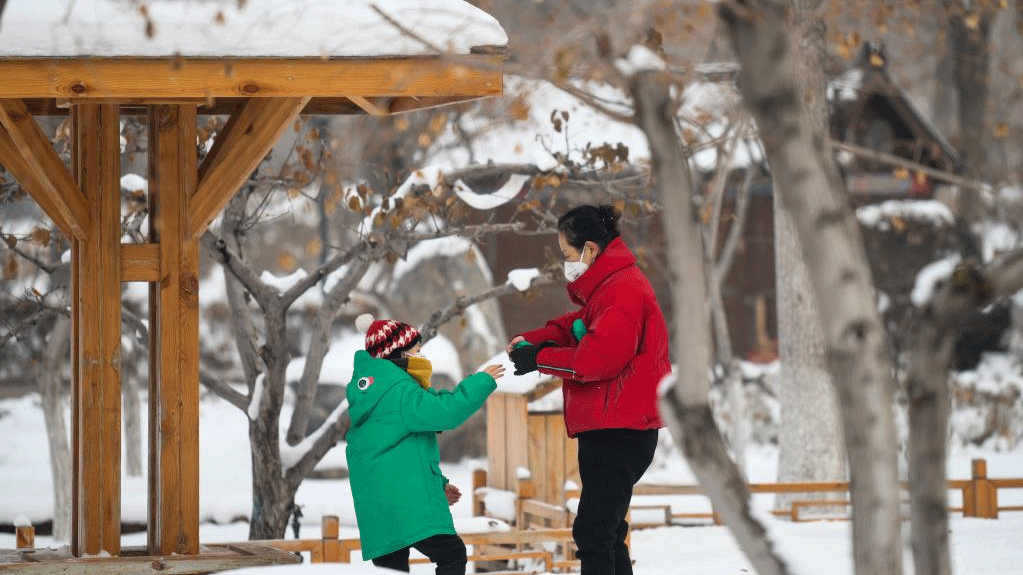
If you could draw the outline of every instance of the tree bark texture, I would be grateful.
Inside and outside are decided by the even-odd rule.
[[[987,117],[986,113],[988,109],[991,62],[991,42],[990,35],[994,15],[992,9],[980,2],[968,8],[961,0],[944,0],[948,18],[946,33],[948,48],[952,51],[954,87],[957,96],[960,145],[968,172],[975,175],[985,173],[987,165],[986,158]],[[972,222],[975,215],[968,211],[963,215]]]
[[[846,464],[832,379],[828,370],[825,338],[821,322],[820,311],[796,229],[781,200],[783,183],[776,178],[774,204],[777,310],[779,346],[781,422],[779,428],[779,482],[842,481],[846,480]],[[794,0],[792,27],[799,41],[793,61],[796,81],[811,122],[826,133],[828,119],[825,96],[824,58],[825,25],[814,13],[819,1]],[[776,498],[777,508],[788,508],[794,500],[821,498],[816,494],[779,494]]]
[[[893,393],[892,371],[858,224],[848,204],[843,185],[823,133],[806,112],[795,75],[792,48],[788,40],[787,3],[777,0],[730,0],[718,4],[719,14],[725,25],[742,68],[737,82],[744,100],[757,121],[767,157],[785,207],[794,221],[819,303],[831,370],[838,393],[845,441],[851,467],[851,484],[854,564],[857,575],[899,575],[902,571],[895,432],[892,403]]]
[[[63,387],[63,373],[70,360],[70,319],[60,314],[56,320],[53,330],[49,335],[42,359],[37,369],[37,380],[40,386],[40,391],[49,447],[54,495],[54,511],[52,535],[56,542],[69,542],[71,535],[71,472],[70,451],[67,426],[64,414]]]
[[[676,336],[672,346],[678,369],[676,382],[663,401],[661,409],[677,444],[681,445],[688,462],[715,508],[728,526],[740,547],[761,575],[779,575],[789,573],[786,565],[774,550],[766,529],[750,512],[750,497],[738,468],[729,457],[723,438],[712,416],[709,404],[709,371],[712,356],[709,312],[707,301],[707,278],[704,256],[702,222],[694,200],[689,168],[674,126],[675,106],[670,95],[671,77],[659,72],[640,72],[631,79],[630,89],[636,106],[635,121],[648,137],[652,156],[654,186],[659,192],[664,207],[663,214],[670,269],[677,272],[672,281],[672,302]]]
[[[1005,255],[982,270],[969,263],[960,264],[949,279],[938,286],[933,297],[916,312],[910,331],[910,356],[907,384],[909,404],[909,482],[911,509],[912,548],[916,573],[947,575],[951,573],[947,502],[946,443],[949,408],[948,380],[952,362],[953,345],[960,334],[957,329],[970,314],[985,307],[995,298],[1009,296],[1023,287],[1023,250]]]

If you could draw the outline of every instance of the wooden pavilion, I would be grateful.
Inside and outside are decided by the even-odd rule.
[[[76,556],[123,555],[120,542],[121,412],[121,282],[140,281],[150,283],[150,364],[148,546],[142,556],[199,556],[199,454],[198,239],[297,116],[305,114],[390,114],[501,94],[501,49],[508,40],[494,18],[459,0],[396,1],[382,4],[390,14],[363,0],[341,3],[324,0],[260,0],[194,3],[153,0],[143,7],[114,0],[80,0],[69,9],[58,0],[9,0],[0,29],[0,164],[15,177],[72,243],[72,554]],[[148,117],[150,238],[147,244],[121,244],[119,125],[122,114]],[[70,170],[33,116],[70,115],[72,132]],[[200,166],[197,159],[197,115],[227,114],[231,116]],[[332,26],[337,48],[309,36],[329,34]],[[250,26],[233,36],[232,21]],[[436,23],[440,17],[462,19],[455,24]],[[419,35],[432,16],[435,27]],[[366,48],[359,38],[383,46]]]

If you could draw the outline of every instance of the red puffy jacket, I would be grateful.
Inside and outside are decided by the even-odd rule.
[[[658,385],[671,370],[667,326],[649,281],[637,266],[635,258],[621,238],[616,238],[598,256],[592,265],[577,279],[566,287],[572,300],[583,308],[550,321],[543,328],[520,334],[529,342],[535,344],[550,340],[559,346],[543,348],[536,357],[539,372],[563,378],[564,416],[568,435],[572,438],[582,432],[595,429],[620,428],[643,430],[664,427],[658,408]],[[572,323],[581,317],[588,331],[577,344],[572,332]]]

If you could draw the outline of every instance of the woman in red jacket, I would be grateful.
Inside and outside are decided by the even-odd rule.
[[[635,258],[620,237],[617,223],[620,216],[612,206],[581,206],[568,211],[558,222],[558,243],[566,259],[565,272],[569,297],[582,308],[547,322],[545,327],[516,336],[507,346],[518,375],[536,370],[563,379],[564,415],[568,436],[578,438],[579,469],[582,487],[573,533],[583,575],[632,575],[631,559],[624,541],[629,527],[625,519],[634,486],[652,461],[659,428],[663,427],[658,408],[658,385],[670,371],[668,330],[650,283],[636,264]]]

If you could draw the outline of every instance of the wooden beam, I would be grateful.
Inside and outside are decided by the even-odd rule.
[[[120,553],[120,466],[121,403],[120,374],[121,326],[120,177],[119,118],[116,105],[80,105],[75,114],[73,144],[79,182],[93,214],[76,262],[78,278],[74,313],[79,318],[77,419],[76,494],[78,508],[73,533],[77,551],[82,554],[94,555],[106,552],[115,556]]]
[[[308,98],[267,99],[251,99],[237,112],[233,115],[218,136],[213,146],[199,170],[199,184],[194,194],[191,209],[190,232],[193,238],[201,235],[259,164],[277,141],[282,133],[290,126],[308,102]]]
[[[195,554],[199,552],[199,322],[198,296],[199,274],[199,241],[189,233],[190,201],[196,186],[196,107],[192,105],[160,105],[152,107],[149,119],[149,192],[152,242],[158,249],[159,277],[151,292],[150,431],[150,461],[149,484],[150,511],[148,535],[149,551],[154,554]]]
[[[178,101],[183,98],[256,97],[282,98],[354,95],[368,97],[391,96],[483,96],[500,94],[502,86],[502,56],[459,56],[383,58],[366,59],[190,58],[119,59],[115,58],[24,58],[0,60],[0,98],[59,98],[74,101],[82,99],[146,100],[161,99]]]
[[[70,223],[63,219],[61,212],[53,204],[48,203],[50,196],[43,192],[43,185],[36,177],[34,171],[25,161],[18,148],[2,125],[0,125],[0,163],[21,185],[36,201],[40,207],[53,221],[65,236],[73,238]]]
[[[368,114],[375,116],[384,116],[388,114],[386,109],[387,103],[383,103],[384,108],[377,105],[377,104],[362,96],[354,95],[350,95],[349,98],[352,102],[358,106]]]
[[[156,282],[160,280],[160,259],[159,246],[155,244],[121,244],[121,258],[122,282]]]
[[[54,222],[71,232],[69,236],[83,238],[90,223],[90,215],[83,196],[69,171],[38,124],[30,114],[22,100],[0,100],[0,123],[5,129],[9,142],[0,143],[0,161],[11,162],[9,168],[16,177],[20,174],[27,179],[21,180],[26,189]],[[19,154],[22,161],[17,161],[13,152]],[[15,150],[10,150],[12,144]]]
[[[462,96],[422,97],[402,96],[400,97],[374,98],[369,100],[389,114],[395,114],[473,101],[487,96]],[[366,111],[347,97],[313,97],[302,111],[300,115],[365,115]],[[199,108],[199,116],[234,114],[249,98],[227,97],[220,97],[211,99],[193,99],[175,103],[195,103]],[[69,108],[60,104],[55,98],[32,98],[24,100],[32,116],[67,116]],[[121,116],[144,116],[148,114],[149,106],[170,103],[162,101],[147,102],[135,100],[129,102],[113,100],[120,105]],[[97,104],[105,100],[96,100]]]

